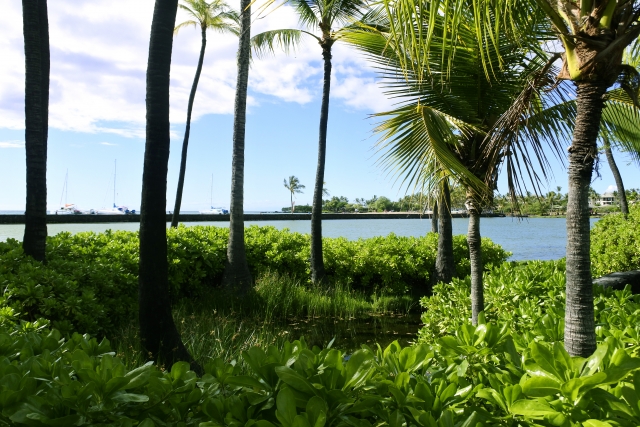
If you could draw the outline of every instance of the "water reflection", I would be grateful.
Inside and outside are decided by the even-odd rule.
[[[421,326],[420,314],[397,315],[388,314],[386,315],[369,315],[365,317],[353,318],[336,318],[318,317],[299,319],[289,319],[286,326],[290,335],[296,338],[303,335],[309,346],[325,347],[334,337],[335,339],[332,347],[347,351],[354,351],[364,344],[371,346],[378,342],[384,348],[396,339],[403,346],[409,345],[416,341],[417,333]]]

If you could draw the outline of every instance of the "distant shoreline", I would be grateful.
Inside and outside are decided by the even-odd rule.
[[[141,215],[47,215],[47,223],[55,224],[104,223],[139,222]],[[386,213],[323,213],[322,220],[389,219],[430,219],[432,214],[425,214],[406,212],[390,212]],[[311,215],[306,213],[262,213],[260,214],[244,214],[244,221],[273,221],[310,220]],[[230,215],[184,214],[179,217],[179,222],[228,222]],[[21,214],[6,214],[0,216],[0,224],[24,224],[25,216]],[[480,216],[484,217],[506,217],[502,214],[485,213]],[[467,214],[454,213],[452,218],[467,218]],[[171,221],[173,215],[167,214],[167,222]]]

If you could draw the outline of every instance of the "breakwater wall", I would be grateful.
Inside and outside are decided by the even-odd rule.
[[[140,215],[47,215],[47,223],[53,224],[100,223],[140,222]],[[323,213],[322,220],[351,220],[374,219],[431,219],[431,214],[407,213]],[[304,213],[293,214],[285,213],[266,213],[262,214],[244,214],[244,221],[275,221],[310,220],[311,215]],[[229,222],[229,215],[180,214],[180,222]],[[25,224],[25,215],[0,215],[0,224]],[[503,214],[488,214],[482,214],[483,217],[503,217]],[[467,218],[466,214],[457,214],[451,214],[455,218]],[[167,223],[171,221],[172,215],[166,214]]]

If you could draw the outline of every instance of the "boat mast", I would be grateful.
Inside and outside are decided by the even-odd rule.
[[[60,204],[61,207],[62,205],[62,200],[64,197],[65,201],[65,205],[67,202],[67,197],[65,197],[65,193],[66,191],[68,196],[67,186],[68,174],[68,168],[66,171],[65,178],[61,195]]]
[[[116,208],[116,183],[117,165],[117,159],[115,159],[114,162],[114,179],[113,198],[113,208]]]
[[[213,208],[212,198],[213,192],[213,172],[212,175],[211,181],[210,194],[210,206],[212,210]]]

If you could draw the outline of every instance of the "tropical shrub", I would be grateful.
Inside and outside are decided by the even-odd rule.
[[[508,324],[487,322],[481,314],[477,328],[464,321],[455,335],[446,335],[433,342],[402,349],[395,341],[385,349],[365,347],[347,356],[338,349],[308,347],[303,339],[285,343],[281,348],[252,348],[242,353],[242,360],[226,363],[220,359],[205,361],[203,377],[197,377],[183,361],[167,369],[147,363],[130,371],[112,351],[108,341],[75,334],[68,340],[39,322],[12,327],[0,326],[0,424],[38,426],[52,425],[193,426],[319,427],[332,426],[372,426],[376,425],[433,427],[448,426],[640,426],[639,394],[635,387],[640,383],[640,358],[634,357],[633,348],[614,336],[620,331],[613,326],[590,358],[570,357],[559,342],[532,339],[524,349],[517,345],[525,340],[511,331]]]
[[[622,214],[614,214],[606,215],[596,223],[591,231],[591,268],[593,276],[597,277],[615,272],[640,269],[640,205],[631,205],[627,220]]]
[[[21,245],[16,239],[0,243],[0,283],[4,289],[0,301],[0,322],[20,319],[32,321],[42,316],[51,321],[55,327],[64,333],[79,331],[97,334],[112,330],[137,313],[138,236],[136,232],[108,231],[104,233],[63,233],[48,238],[46,265],[23,257]],[[433,235],[419,238],[392,236],[350,241],[343,239],[325,239],[327,273],[341,286],[368,292],[405,294],[413,287],[425,287],[435,260],[436,240]],[[180,227],[168,230],[169,283],[173,301],[202,296],[222,281],[229,229],[217,227]],[[246,229],[247,259],[255,277],[270,273],[306,280],[309,276],[309,236],[269,227],[252,226]],[[486,238],[483,242],[485,262],[488,268],[505,260],[509,254]],[[465,275],[468,271],[468,255],[465,238],[456,236],[454,247],[458,272]]]

